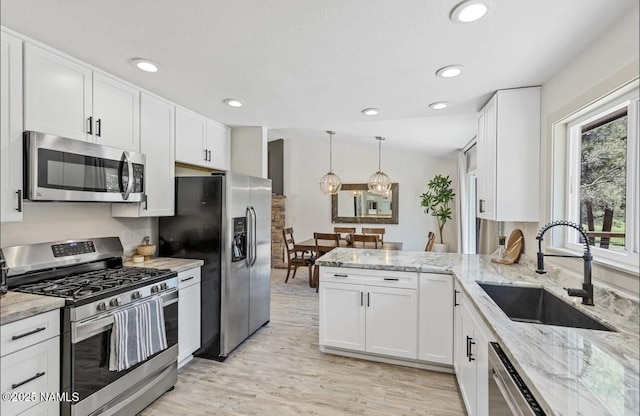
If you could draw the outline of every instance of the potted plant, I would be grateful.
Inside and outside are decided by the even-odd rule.
[[[448,251],[448,245],[443,242],[443,229],[447,221],[452,218],[452,210],[450,205],[455,195],[451,186],[452,181],[450,180],[449,175],[443,176],[438,174],[433,179],[428,182],[427,191],[421,195],[421,204],[426,214],[430,214],[435,217],[437,221],[440,240],[440,244],[434,245],[434,251]]]

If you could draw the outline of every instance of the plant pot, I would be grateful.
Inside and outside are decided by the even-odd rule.
[[[434,243],[432,252],[449,252],[449,244],[447,243],[442,244],[440,243]]]

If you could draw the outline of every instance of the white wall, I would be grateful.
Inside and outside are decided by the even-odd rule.
[[[551,133],[551,124],[565,117],[638,76],[639,70],[639,24],[640,11],[637,5],[634,10],[613,25],[611,29],[587,48],[564,68],[542,86],[541,117],[541,174],[540,223],[516,224],[507,224],[507,230],[517,227],[522,229],[525,235],[525,253],[529,256],[535,256],[537,249],[535,237],[542,225],[559,218],[552,218],[551,210],[552,204],[551,196],[552,192],[551,174],[552,170]],[[632,275],[609,268],[595,265],[592,276],[597,280],[605,279],[608,283],[637,295],[639,290],[637,275]],[[562,264],[562,268],[574,270],[581,275],[582,261],[575,259],[561,261],[549,259],[549,263]]]
[[[294,227],[294,236],[298,241],[313,237],[313,232],[332,232],[334,226],[352,226],[355,224],[333,224],[331,220],[331,196],[320,193],[319,180],[329,169],[329,141],[316,141],[285,138],[284,145],[284,193],[286,197],[286,227]],[[402,241],[404,250],[424,250],[429,230],[437,233],[437,226],[434,218],[425,214],[420,206],[419,197],[426,189],[427,182],[436,174],[450,175],[456,186],[457,178],[456,159],[437,158],[417,152],[393,149],[383,143],[382,148],[382,170],[389,175],[393,182],[399,183],[399,225],[385,224],[379,226],[386,228],[385,241]],[[338,140],[333,140],[333,170],[341,179],[343,183],[366,183],[370,176],[378,169],[378,147],[373,137],[369,146],[342,143]],[[450,249],[455,250],[457,244],[456,237],[456,217],[445,226],[444,240],[450,244]],[[362,225],[356,224],[358,232]]]
[[[267,129],[264,127],[236,127],[231,129],[231,171],[237,173],[266,178],[268,175],[268,159],[267,136]]]
[[[25,201],[24,206],[23,219],[22,223],[5,223],[0,226],[0,247],[4,247],[62,240],[114,236],[120,237],[127,255],[131,254],[134,248],[141,243],[144,236],[150,236],[152,243],[156,243],[158,238],[158,223],[157,218],[111,218],[111,203],[45,202],[33,202]]]

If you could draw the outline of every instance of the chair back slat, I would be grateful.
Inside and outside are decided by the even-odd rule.
[[[316,252],[319,256],[328,252],[332,249],[339,246],[340,238],[340,234],[334,233],[314,233],[314,237],[316,245]],[[330,249],[323,247],[319,246],[318,241],[329,241],[333,243]]]
[[[374,234],[379,236],[380,237],[380,241],[383,242],[385,232],[385,228],[375,228],[363,227],[362,230],[362,234]]]
[[[378,235],[352,234],[352,240],[353,246],[356,247],[361,243],[361,246],[365,248],[367,247],[367,243],[373,244],[373,248],[377,249],[378,247],[379,239]]]

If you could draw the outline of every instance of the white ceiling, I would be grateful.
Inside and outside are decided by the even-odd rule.
[[[470,24],[455,24],[448,17],[459,0],[232,0],[0,0],[2,24],[230,126],[268,126],[271,137],[327,138],[324,129],[336,130],[336,139],[371,141],[374,134],[388,137],[385,146],[404,146],[441,154],[463,146],[475,135],[475,112],[486,102],[493,90],[542,84],[613,23],[636,4],[636,0],[491,0],[494,5],[484,19]],[[142,73],[128,62],[137,56],[159,62],[163,70],[155,74]],[[455,79],[442,79],[433,75],[438,68],[451,64],[463,64],[466,72]],[[230,96],[246,102],[244,108],[232,109],[221,102]],[[368,118],[359,112],[366,107],[380,107],[381,115]],[[449,109],[438,111],[429,109],[429,102],[450,101]]]

